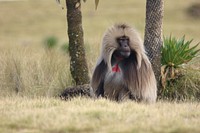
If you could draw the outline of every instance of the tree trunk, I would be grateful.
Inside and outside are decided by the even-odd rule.
[[[69,45],[69,53],[71,58],[70,63],[70,69],[72,76],[75,81],[76,85],[82,85],[88,83],[89,83],[88,68],[85,55],[84,43],[83,34],[82,23],[81,4],[81,0],[66,0],[67,12],[68,29]]]
[[[144,45],[146,49],[147,53],[148,56],[152,64],[153,69],[157,80],[158,90],[158,94],[160,91],[160,84],[161,66],[161,47],[163,43],[162,36],[162,25],[163,13],[163,9],[164,3],[163,5],[163,0],[147,0],[146,3],[146,21],[145,30]]]

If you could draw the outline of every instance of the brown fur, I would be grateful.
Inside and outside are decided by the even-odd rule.
[[[137,101],[142,101],[150,103],[155,103],[157,96],[157,91],[156,80],[153,72],[152,67],[148,58],[146,55],[144,48],[143,43],[137,31],[133,28],[125,24],[116,24],[107,30],[104,35],[102,43],[101,55],[100,56],[93,74],[91,82],[91,95],[94,97],[98,97],[100,96],[108,98],[108,99],[120,101],[126,99],[133,99]],[[129,46],[131,49],[131,54],[130,58],[126,59],[120,63],[120,67],[123,73],[112,73],[112,66],[111,62],[113,53],[119,46],[116,40],[116,38],[123,36],[128,36],[130,41]]]

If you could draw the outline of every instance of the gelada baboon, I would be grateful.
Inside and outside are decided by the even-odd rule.
[[[91,85],[90,92],[93,97],[103,97],[107,98],[111,100],[121,101],[125,99],[133,99],[139,101],[150,103],[155,103],[157,96],[157,88],[155,76],[150,62],[145,52],[144,46],[142,41],[137,31],[133,28],[126,24],[116,24],[108,29],[105,33],[102,41],[102,45],[101,54],[95,67],[91,81]]]

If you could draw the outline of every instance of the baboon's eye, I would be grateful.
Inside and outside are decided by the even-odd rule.
[[[117,41],[120,46],[121,47],[125,47],[129,46],[129,38],[125,36],[123,36],[119,38],[118,37]]]

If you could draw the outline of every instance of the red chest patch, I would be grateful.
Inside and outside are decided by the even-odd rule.
[[[112,72],[120,72],[120,69],[117,63],[116,65],[112,67]]]

